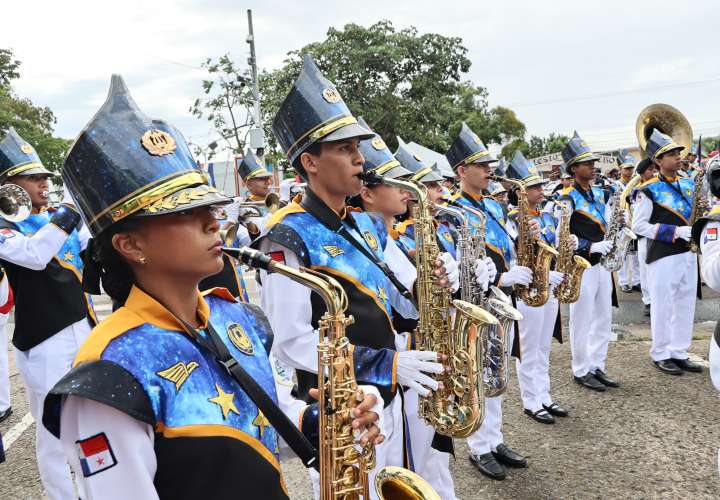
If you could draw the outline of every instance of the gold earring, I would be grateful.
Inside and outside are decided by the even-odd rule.
[[[140,264],[145,265],[147,261],[146,260],[145,256],[140,256],[139,261]]]

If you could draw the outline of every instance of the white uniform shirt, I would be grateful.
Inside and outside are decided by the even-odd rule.
[[[33,270],[43,270],[47,265],[60,250],[68,237],[67,233],[54,224],[48,223],[39,230],[33,236],[29,237],[13,229],[11,235],[0,235],[0,259],[5,260],[14,264]],[[90,233],[84,224],[78,230],[81,249],[85,249],[90,238]]]
[[[654,239],[660,224],[656,223],[650,223],[649,220],[652,214],[653,208],[653,203],[651,199],[647,197],[644,193],[638,192],[634,203],[633,204],[632,230],[636,235],[645,237],[650,239]]]

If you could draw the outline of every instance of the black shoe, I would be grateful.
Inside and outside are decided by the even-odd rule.
[[[642,290],[640,283],[632,286],[632,290],[635,291],[641,292]]]
[[[550,406],[543,405],[543,407],[546,411],[552,415],[559,417],[569,417],[569,412],[565,409],[556,403],[552,403]]]
[[[0,411],[0,423],[4,421],[12,415],[13,411],[12,407],[8,407],[6,410]]]
[[[471,463],[484,475],[495,480],[503,480],[506,476],[506,470],[496,459],[492,453],[486,453],[481,455],[470,454],[469,458]]]
[[[592,373],[588,373],[581,377],[575,376],[574,378],[576,382],[592,390],[599,392],[604,392],[608,388],[604,385],[595,378]]]
[[[645,304],[644,307],[644,316],[649,317],[651,316],[651,305],[649,304]]]
[[[671,358],[671,361],[679,368],[684,371],[690,372],[701,373],[704,371],[701,365],[695,362],[693,362],[688,359],[677,359]],[[1,416],[0,419],[1,422]]]
[[[654,361],[654,363],[659,370],[665,373],[672,375],[681,375],[685,372],[681,369],[673,362],[675,360],[667,359],[659,361]]]
[[[516,468],[527,468],[528,464],[527,459],[509,448],[504,443],[496,446],[496,451],[492,452],[495,458],[502,464]]]
[[[544,408],[542,408],[534,412],[528,409],[524,409],[524,413],[526,414],[538,422],[545,424],[554,424],[555,420],[553,416]]]
[[[601,383],[606,386],[616,388],[621,385],[615,380],[609,377],[600,369],[596,369],[593,373],[594,377]]]
[[[632,292],[632,288],[628,285],[622,285],[621,287],[621,291],[625,293],[630,293]]]

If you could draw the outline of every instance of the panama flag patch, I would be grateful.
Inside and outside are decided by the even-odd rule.
[[[718,237],[718,229],[716,228],[708,228],[706,232],[705,238],[705,242],[712,241],[716,241]]]
[[[101,433],[87,439],[76,442],[78,449],[78,454],[84,477],[88,477],[101,472],[118,464],[105,433]]]

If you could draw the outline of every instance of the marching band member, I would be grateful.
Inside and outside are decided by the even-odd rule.
[[[94,236],[91,259],[98,266],[105,290],[124,305],[100,324],[81,348],[72,371],[60,380],[45,401],[44,426],[60,438],[66,453],[89,498],[117,499],[198,498],[288,498],[279,463],[279,434],[284,437],[299,432],[289,421],[281,430],[269,424],[276,416],[275,384],[268,357],[274,338],[265,317],[257,307],[239,303],[222,288],[199,293],[198,282],[222,267],[217,207],[231,200],[207,184],[206,176],[197,169],[182,135],[166,122],[150,119],[137,108],[121,78],[115,74],[107,101],[78,137],[65,161],[63,176]],[[370,427],[381,410],[373,387],[356,409],[354,424],[360,429],[370,428],[361,440],[380,440],[378,427]],[[317,407],[300,404],[288,410],[295,422],[302,418],[303,433],[310,437],[317,432]],[[245,386],[236,371],[245,371]]]
[[[649,317],[651,305],[650,296],[648,285],[647,268],[646,258],[647,252],[647,239],[641,235],[637,235],[638,257],[639,270],[641,286],[642,298],[644,306],[644,315]],[[641,183],[645,183],[651,179],[656,175],[656,169],[654,164],[650,159],[646,158],[639,162],[636,168],[637,174],[641,176]],[[635,204],[637,197],[637,187],[631,194],[631,204]]]
[[[555,421],[554,416],[563,417],[568,416],[568,411],[553,401],[550,395],[549,360],[552,339],[554,335],[562,342],[562,334],[559,319],[559,302],[551,293],[547,302],[538,308],[525,304],[521,299],[517,299],[517,308],[524,318],[518,322],[521,350],[521,357],[515,361],[524,413],[540,423],[552,425]],[[543,190],[546,180],[539,176],[533,163],[527,160],[518,150],[507,169],[506,177],[522,182],[526,189],[527,199],[533,220],[538,222],[540,229],[540,239],[551,246],[557,246],[556,227],[558,222],[551,213],[539,211],[540,205],[544,198]],[[550,271],[550,286],[554,287],[562,282],[565,274],[555,271]]]
[[[622,267],[617,272],[618,282],[622,291],[626,293],[630,293],[634,290],[641,291],[641,279],[639,270],[638,253],[636,249],[637,239],[629,244],[631,245],[625,256]],[[617,160],[619,165],[620,173],[620,178],[619,180],[623,187],[627,186],[633,176],[635,168],[635,158],[624,150],[619,151]]]
[[[688,224],[693,202],[694,181],[688,178],[678,178],[677,173],[682,167],[680,154],[683,148],[666,135],[654,128],[646,146],[647,157],[657,165],[659,175],[638,187],[637,201],[633,210],[632,230],[637,234],[647,238],[647,274],[650,293],[652,344],[650,352],[651,359],[660,371],[673,375],[680,375],[684,372],[702,372],[702,367],[698,364],[688,360],[688,349],[691,344],[698,282],[696,255],[688,250],[692,230]]]
[[[11,404],[11,392],[9,370],[8,349],[7,334],[6,329],[9,313],[13,305],[12,293],[9,289],[8,280],[4,270],[0,270],[1,275],[0,280],[0,286],[8,286],[8,300],[0,309],[0,423],[9,418],[13,412]],[[4,296],[1,290],[0,292],[0,297]]]
[[[15,305],[15,326],[13,341],[16,363],[26,389],[31,414],[36,422],[41,422],[43,414],[43,401],[48,391],[71,367],[72,361],[95,321],[94,312],[83,291],[81,274],[84,266],[79,254],[87,247],[89,234],[86,228],[80,226],[80,216],[67,195],[58,209],[48,209],[48,180],[53,174],[44,167],[35,150],[11,128],[0,144],[0,183],[20,186],[30,197],[32,212],[26,219],[14,222],[0,217],[0,257],[14,295]],[[45,491],[51,500],[75,497],[73,483],[60,442],[39,424],[36,429],[36,450],[38,466]]]
[[[596,175],[595,163],[598,159],[576,132],[562,151],[566,171],[574,177],[573,185],[563,190],[559,199],[572,211],[570,230],[579,240],[578,253],[593,265],[583,273],[579,300],[569,306],[569,323],[572,357],[572,369],[575,381],[586,388],[600,392],[605,391],[607,387],[619,387],[618,382],[605,374],[605,364],[611,332],[613,287],[611,274],[600,264],[600,259],[611,249],[612,243],[603,239],[612,211],[608,203],[609,193],[592,185]]]
[[[485,147],[480,139],[464,122],[459,134],[447,152],[446,157],[460,178],[460,190],[453,198],[457,203],[481,210],[486,214],[487,221],[486,232],[486,248],[488,256],[493,260],[497,273],[492,283],[501,287],[511,287],[516,284],[527,285],[532,281],[532,272],[528,267],[514,265],[513,242],[506,228],[506,219],[502,206],[491,197],[482,195],[489,185],[491,174],[490,164],[497,160]],[[527,459],[511,449],[505,444],[502,432],[502,396],[485,398],[485,416],[481,426],[467,441],[471,451],[470,460],[481,473],[493,479],[501,480],[506,477],[505,465],[511,467],[527,467]],[[469,213],[468,217],[476,226],[479,222],[477,217]]]
[[[272,178],[272,174],[266,169],[264,164],[251,149],[248,149],[240,164],[238,166],[238,173],[248,191],[248,195],[244,201],[261,204],[265,202],[267,196],[270,192],[270,185]],[[258,211],[260,216],[248,216],[243,224],[247,229],[251,241],[260,235],[266,217],[268,213],[267,207],[262,206],[258,206],[256,210],[247,210],[251,213]],[[240,206],[237,214],[241,216],[246,210]],[[240,241],[240,245],[246,245],[246,241]]]
[[[355,375],[358,381],[377,385],[387,406],[384,412],[386,439],[377,449],[377,466],[370,476],[370,481],[383,465],[404,465],[405,440],[401,397],[395,397],[398,385],[413,388],[423,395],[438,388],[437,382],[425,373],[441,373],[443,368],[436,353],[411,350],[396,353],[392,309],[409,318],[418,317],[410,294],[417,272],[397,246],[387,244],[385,222],[362,212],[348,210],[345,200],[361,191],[364,159],[358,148],[359,140],[374,138],[374,134],[358,124],[333,84],[323,76],[310,56],[306,55],[301,72],[281,106],[273,122],[273,131],[290,162],[307,183],[304,196],[274,213],[268,221],[265,232],[257,243],[261,250],[292,267],[302,265],[323,271],[338,280],[348,294],[348,313],[357,320],[345,330],[350,342],[354,345]],[[302,287],[282,276],[262,272],[262,305],[275,332],[273,354],[282,362],[296,370],[299,397],[304,399],[317,380],[317,321],[326,309],[306,287]],[[442,286],[457,286],[457,267],[449,256],[437,261],[435,272]]]

